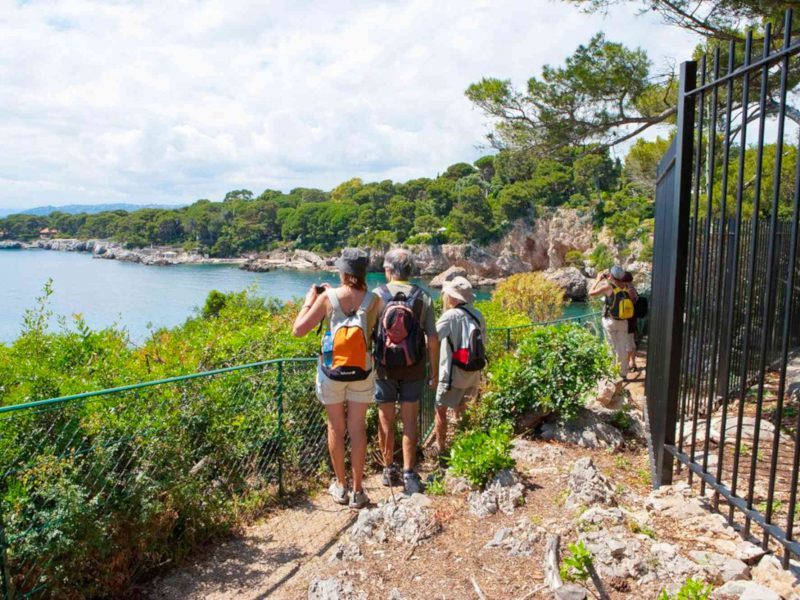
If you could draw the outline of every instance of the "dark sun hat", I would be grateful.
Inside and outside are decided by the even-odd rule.
[[[349,274],[361,278],[365,278],[369,262],[369,257],[367,253],[360,249],[356,248],[344,248],[340,256],[334,263],[337,268],[343,273]]]

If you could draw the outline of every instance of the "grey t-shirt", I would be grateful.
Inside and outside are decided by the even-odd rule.
[[[411,367],[404,367],[388,369],[376,363],[376,374],[379,379],[395,379],[413,381],[418,381],[425,378],[425,368],[428,362],[427,357]],[[428,340],[437,336],[437,330],[431,296],[423,291],[422,296],[422,302],[421,315],[418,316],[420,324]],[[386,285],[392,297],[400,292],[408,296],[412,293],[414,285],[409,282],[390,282]],[[379,287],[373,291],[379,295]]]
[[[453,348],[460,348],[463,346],[462,333],[463,329],[462,322],[471,318],[461,308],[454,308],[448,310],[441,316],[436,325],[440,341],[439,378],[437,397],[451,388],[467,389],[478,385],[480,381],[480,371],[469,372],[452,365],[452,356]],[[465,309],[479,320],[484,339],[486,338],[486,329],[485,320],[481,312],[471,305],[463,305]]]

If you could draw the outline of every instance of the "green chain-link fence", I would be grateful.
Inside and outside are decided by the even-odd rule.
[[[199,545],[230,533],[237,526],[320,485],[329,471],[324,410],[314,395],[315,358],[298,358],[273,360],[14,406],[0,407],[0,579],[4,599],[32,597],[59,598],[117,597],[140,575],[180,561]],[[535,325],[489,330],[489,357],[509,350]],[[426,388],[420,407],[419,426],[422,440],[431,432],[434,421],[434,391]],[[599,332],[599,312],[559,321],[582,322]]]

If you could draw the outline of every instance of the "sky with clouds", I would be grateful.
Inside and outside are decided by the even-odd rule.
[[[452,163],[482,156],[488,121],[462,94],[467,86],[485,76],[509,78],[520,86],[546,64],[557,64],[600,29],[612,40],[646,48],[658,66],[690,57],[696,39],[647,15],[636,17],[633,9],[615,10],[606,16],[583,14],[572,5],[554,0],[430,1],[384,2],[282,0],[253,2],[235,0],[103,1],[0,0],[0,208],[25,208],[48,204],[129,202],[179,204],[202,198],[220,199],[228,189],[290,189],[301,186],[329,189],[354,175],[368,181],[433,176]]]

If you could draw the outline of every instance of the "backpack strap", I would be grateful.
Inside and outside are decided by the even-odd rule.
[[[394,297],[389,290],[388,285],[385,284],[378,287],[375,291],[378,296],[385,302],[387,303],[393,300]]]
[[[454,308],[459,309],[468,315],[472,320],[476,322],[479,328],[481,328],[481,323],[477,316],[476,316],[470,311],[462,304],[459,305]]]

